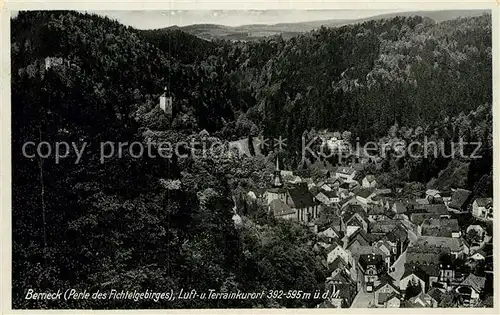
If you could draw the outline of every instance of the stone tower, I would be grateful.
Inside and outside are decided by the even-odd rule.
[[[172,117],[172,106],[173,100],[172,102],[172,97],[168,92],[167,88],[165,86],[164,91],[164,92],[160,97],[160,107],[166,115]]]

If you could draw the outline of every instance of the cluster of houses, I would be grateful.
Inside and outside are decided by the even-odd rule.
[[[259,193],[249,192],[255,198],[260,198],[267,206],[269,213],[279,220],[292,220],[308,226],[317,236],[310,242],[314,252],[328,270],[329,275],[325,282],[326,288],[333,287],[340,293],[323,302],[319,307],[359,307],[357,300],[368,298],[370,307],[438,307],[445,293],[451,291],[463,297],[460,302],[465,306],[476,306],[480,301],[479,297],[485,286],[485,277],[470,273],[463,273],[458,261],[484,262],[492,259],[491,239],[481,222],[493,219],[491,198],[472,199],[471,191],[460,189],[445,192],[431,189],[422,193],[422,198],[401,199],[390,189],[380,188],[374,175],[367,175],[360,179],[355,169],[347,166],[338,167],[321,181],[314,182],[309,178],[301,178],[288,171],[281,171],[277,161],[271,187]],[[462,215],[474,216],[480,223],[464,226],[456,217]],[[421,288],[416,296],[407,297],[405,292],[409,286]],[[475,230],[476,242],[472,245],[465,237],[471,230]]]

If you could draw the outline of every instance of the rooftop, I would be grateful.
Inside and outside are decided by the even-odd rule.
[[[400,214],[405,213],[406,213],[407,210],[405,205],[401,202],[397,201],[398,202],[395,202],[393,206],[395,209],[396,213]]]
[[[289,207],[289,206],[279,199],[274,199],[269,205],[270,210],[273,212],[274,216],[282,216],[295,213],[296,212]]]
[[[375,266],[375,268],[380,269],[383,267],[384,263],[383,256],[379,254],[369,253],[371,254],[363,254],[359,255],[359,263],[363,270],[366,270],[368,266]]]
[[[449,207],[455,209],[462,209],[462,208],[465,204],[469,198],[471,194],[471,191],[462,189],[457,189],[453,194],[451,200],[449,204]]]
[[[437,219],[431,218],[425,220],[422,224],[422,230],[421,234],[424,236],[447,237],[452,237],[452,234],[455,233],[460,232],[459,224],[457,219],[453,219],[443,218]]]
[[[322,193],[329,198],[334,198],[338,197],[338,196],[337,192],[332,190],[333,191],[324,191],[323,189]]]
[[[441,204],[432,204],[420,205],[416,207],[416,210],[422,210],[428,213],[432,213],[447,214],[448,212],[446,205],[443,203],[439,203]]]
[[[400,221],[394,220],[382,220],[380,221],[376,221],[370,224],[370,232],[373,233],[387,233],[391,231],[396,227],[399,222]]]
[[[491,206],[493,201],[493,199],[491,198],[478,198],[475,200],[478,206],[483,207]]]
[[[398,224],[397,224],[395,228],[386,235],[388,240],[395,242],[403,242],[408,239],[408,232],[406,228],[400,223]]]
[[[395,279],[390,276],[391,275],[385,274],[381,276],[379,280],[380,281],[379,285],[373,290],[376,291],[378,290],[387,284],[393,287],[398,293],[400,292],[400,288],[395,285]]]
[[[339,173],[348,175],[352,175],[355,171],[355,169],[348,167],[339,167],[336,172]]]
[[[373,206],[369,206],[367,210],[368,215],[379,215],[383,214],[387,211],[384,207],[377,205],[371,205]]]
[[[426,293],[439,303],[441,302],[443,293],[440,289],[436,288],[432,288]]]
[[[413,246],[411,246],[407,249],[406,260],[406,264],[418,264],[422,269],[426,265],[430,265],[439,264],[439,257],[444,254],[449,254],[450,250],[447,248],[434,247],[426,245],[417,244]]]
[[[469,286],[473,288],[476,292],[481,292],[483,289],[485,285],[485,281],[486,281],[485,277],[479,277],[471,273],[461,284],[462,285]]]
[[[418,278],[427,282],[429,276],[428,273],[418,266],[414,264],[410,265],[406,265],[405,267],[405,270],[403,275],[402,278],[404,278],[412,274],[418,277]]]
[[[316,204],[313,197],[310,193],[306,186],[302,185],[296,185],[296,186],[288,190],[288,192],[292,201],[294,209],[295,208],[305,208],[315,206]]]
[[[448,249],[452,252],[459,252],[462,248],[462,244],[460,239],[456,238],[445,237],[427,236],[420,236],[415,245],[419,245],[429,247],[435,247],[439,248]]]
[[[368,175],[364,178],[370,183],[376,180],[374,175]]]
[[[430,218],[439,219],[441,215],[442,214],[436,213],[428,213],[424,212],[426,213],[415,213],[411,214],[410,219],[411,222],[417,225],[421,225],[425,220]]]
[[[357,196],[361,197],[366,199],[367,198],[374,193],[375,189],[376,188],[360,188],[358,192],[357,191]]]

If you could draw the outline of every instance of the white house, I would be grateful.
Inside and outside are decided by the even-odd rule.
[[[476,276],[472,273],[456,288],[456,292],[460,294],[468,297],[470,296],[469,303],[470,307],[476,305],[480,298],[480,294],[484,288],[485,284],[485,278]]]
[[[331,239],[339,238],[339,236],[337,232],[333,227],[330,227],[325,230],[318,233],[318,235],[322,235]]]
[[[441,198],[440,191],[435,189],[430,189],[426,190],[426,198],[431,199],[437,198]]]
[[[320,186],[318,187],[321,189],[327,191],[332,191],[332,188],[327,184],[325,183]]]
[[[472,205],[472,215],[477,218],[493,220],[493,207],[492,198],[478,198],[476,199],[475,199]]]
[[[45,70],[47,70],[50,68],[54,66],[61,66],[64,62],[63,58],[59,57],[46,57],[45,60]]]
[[[486,259],[486,255],[483,250],[478,250],[471,256],[470,257],[472,260],[477,261],[484,261]]]
[[[340,199],[338,195],[335,191],[320,191],[315,197],[318,201],[326,205],[330,205],[336,203],[337,203],[341,200]]]
[[[398,307],[399,305],[398,301],[401,294],[399,288],[394,284],[393,279],[389,280],[383,279],[379,285],[374,289],[374,302],[376,306],[383,307]],[[398,300],[393,300],[395,296]],[[388,275],[386,278],[390,278]]]
[[[346,229],[346,237],[350,237],[352,235],[359,229],[361,228],[358,226],[347,226]]]
[[[327,254],[327,263],[332,263],[337,257],[341,257],[346,263],[352,263],[352,256],[350,252],[342,247],[342,246],[338,244],[337,243],[333,249]]]
[[[293,171],[284,170],[280,170],[280,173],[282,177],[289,176],[294,176]]]
[[[356,174],[356,170],[352,168],[348,167],[339,167],[336,172],[336,177],[339,178],[340,178],[346,181],[353,181]]]
[[[413,297],[408,300],[413,306],[413,307],[426,308],[434,308],[438,307],[438,303],[433,297],[426,293],[420,292],[417,296]]]
[[[253,200],[257,199],[257,198],[256,194],[252,191],[249,191],[247,194],[249,198],[251,198]]]
[[[374,175],[368,175],[364,177],[362,181],[362,186],[366,188],[375,188],[377,185],[377,183]]]

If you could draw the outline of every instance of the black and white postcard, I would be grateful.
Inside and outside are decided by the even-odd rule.
[[[383,314],[386,308],[467,308],[469,312],[494,311],[495,236],[494,183],[494,132],[495,74],[498,70],[498,7],[492,2],[477,6],[401,6],[396,3],[368,7],[352,2],[339,7],[292,5],[268,8],[233,3],[229,9],[200,5],[145,8],[116,3],[62,8],[6,4],[3,55],[3,97],[9,105],[2,106],[2,136],[6,152],[2,180],[6,208],[1,234],[6,236],[4,295],[11,297],[2,310],[43,310],[288,309],[359,308]]]

